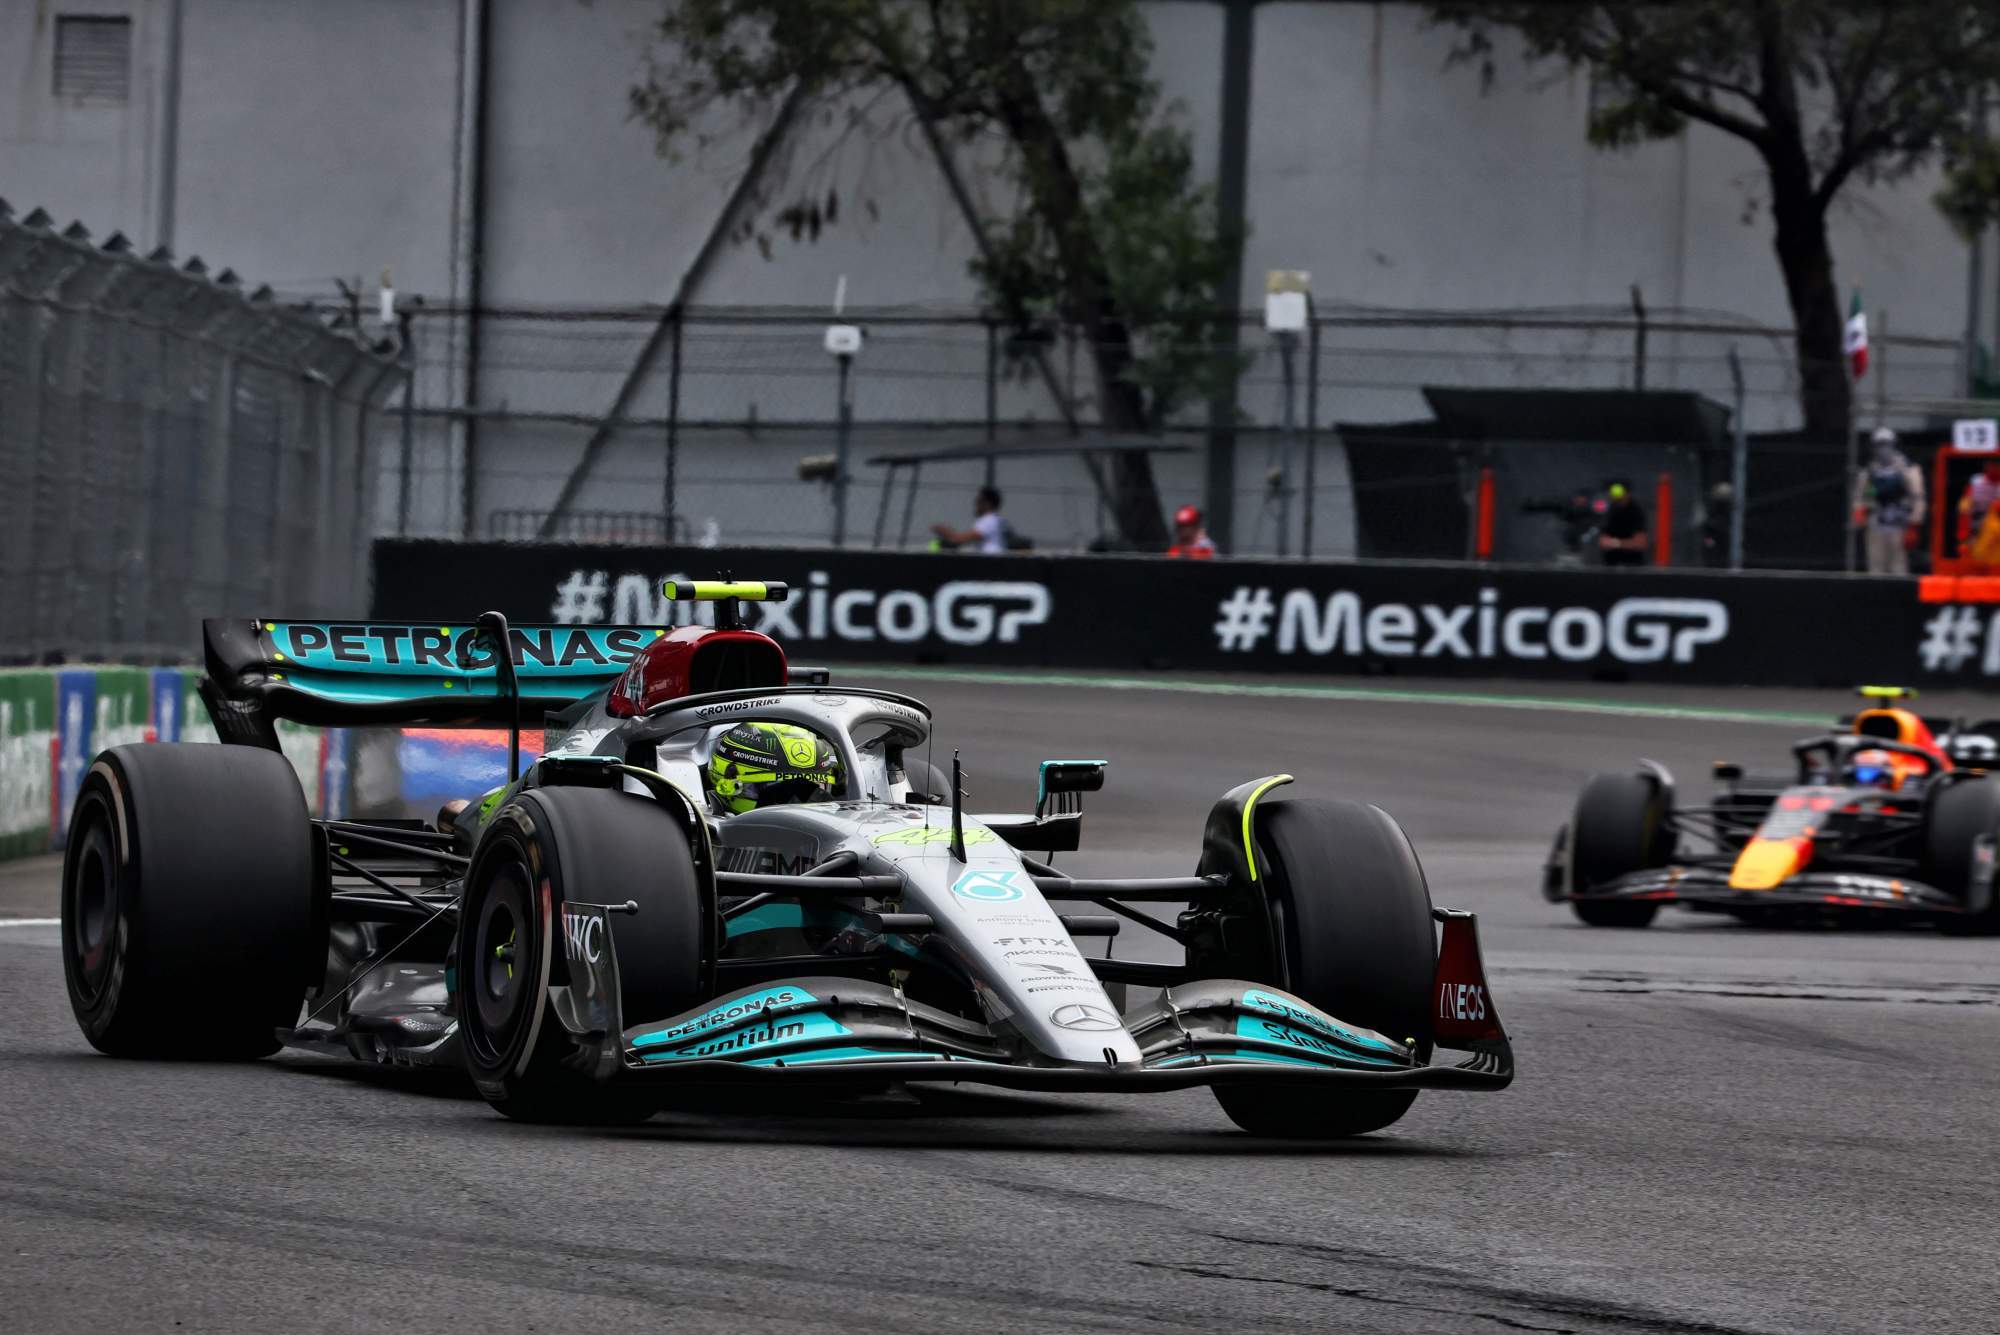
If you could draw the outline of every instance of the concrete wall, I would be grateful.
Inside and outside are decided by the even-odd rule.
[[[454,5],[426,0],[343,0],[330,6],[283,0],[185,0],[176,248],[210,257],[281,291],[326,293],[336,277],[375,284],[386,267],[403,290],[444,295],[450,283],[457,24]]]
[[[100,238],[117,228],[148,247],[157,240],[160,220],[157,216],[161,72],[165,38],[164,7],[153,0],[113,0],[72,7],[31,0],[0,5],[0,193],[21,215],[40,205],[66,222],[81,218]],[[63,12],[129,16],[133,20],[130,102],[127,106],[77,105],[56,97],[54,86],[55,20]]]
[[[163,226],[157,202],[163,146],[176,144],[175,247],[290,293],[328,293],[336,276],[372,281],[387,266],[402,291],[448,300],[464,295],[473,123],[463,114],[468,17],[490,24],[482,295],[490,305],[665,301],[674,296],[743,165],[757,127],[718,122],[713,146],[669,164],[625,109],[651,4],[557,0],[184,0],[180,117],[171,137],[159,115],[169,0],[77,0],[77,8],[134,18],[134,96],[129,108],[64,108],[49,88],[56,0],[0,4],[0,197],[152,244]],[[1695,306],[1778,327],[1790,321],[1748,150],[1708,129],[1626,154],[1600,154],[1583,141],[1589,79],[1532,77],[1503,57],[1498,87],[1484,92],[1474,70],[1444,68],[1450,39],[1406,5],[1271,3],[1257,10],[1244,302],[1258,302],[1266,268],[1309,268],[1320,308],[1506,308],[1623,304],[1636,283],[1653,307]],[[977,299],[965,267],[973,241],[914,133],[823,159],[832,129],[814,123],[790,145],[789,164],[842,191],[843,217],[815,243],[725,247],[689,297],[700,304],[824,307],[842,274],[856,305],[965,311]],[[1853,188],[1834,225],[1842,287],[1858,285],[1901,333],[1957,334],[1964,326],[1966,253],[1928,203],[1934,182],[1921,177],[1886,188]],[[494,329],[478,372],[482,404],[588,413],[607,410],[636,338],[557,328],[525,342]],[[746,341],[699,354],[726,361],[688,404],[697,416],[826,417],[832,374],[812,347],[757,348]],[[1222,24],[1218,7],[1180,2],[1151,5],[1159,77],[1194,129],[1200,162],[1214,163]],[[1464,375],[1461,351],[1417,348],[1389,367],[1374,346],[1330,348],[1323,419],[1380,420],[1421,413],[1413,386]],[[482,431],[478,511],[546,504],[585,433],[510,429]],[[965,416],[966,385],[918,373],[925,348],[903,350],[917,368],[892,388],[879,341],[857,386],[857,415]],[[447,533],[458,525],[460,433],[430,426],[419,434],[416,528]],[[662,469],[656,442],[626,442],[581,503],[623,508],[657,493]],[[688,474],[783,479],[802,449],[790,438],[689,455]],[[1720,345],[1657,345],[1652,385],[1717,384]],[[1784,348],[1764,344],[1752,419],[1759,429],[1793,421]],[[427,390],[447,399],[463,391],[465,339],[460,331],[425,350]],[[1255,421],[1277,418],[1276,379],[1266,357],[1243,401]],[[1559,370],[1582,384],[1621,383],[1593,344]],[[1265,450],[1243,451],[1244,532],[1255,525]],[[1004,413],[1055,414],[1030,384],[1008,389]],[[1191,491],[1198,470],[1165,463],[1176,497]],[[664,377],[652,378],[635,412],[663,410]],[[991,200],[998,187],[968,158],[973,191]],[[1022,525],[1064,530],[1072,521],[1054,510]],[[1518,373],[1542,382],[1557,374],[1545,359]],[[1323,535],[1343,524],[1338,504],[1322,518]]]
[[[1245,301],[1257,300],[1266,267],[1310,267],[1320,303],[1462,308],[1622,302],[1634,282],[1658,305],[1707,306],[1782,325],[1788,318],[1762,212],[1741,220],[1759,186],[1756,161],[1733,141],[1707,130],[1623,155],[1594,152],[1583,141],[1588,78],[1534,80],[1503,58],[1499,87],[1482,94],[1476,73],[1443,68],[1449,36],[1426,27],[1413,6],[1273,3],[1258,10]],[[448,285],[457,125],[461,0],[184,0],[177,243],[288,291],[327,292],[330,278],[395,269],[404,290],[440,293]],[[647,5],[493,3],[486,290],[491,302],[577,304],[666,298],[680,278],[742,164],[753,126],[675,164],[658,159],[649,132],[628,120],[624,91],[640,69],[638,38]],[[51,91],[54,20],[69,5],[28,0],[0,7],[0,192],[14,202],[154,240],[167,0],[95,0],[77,9],[134,17],[134,99],[126,109],[63,106]],[[850,151],[824,179],[878,198],[883,216],[869,221],[856,206],[815,245],[781,244],[770,262],[750,247],[729,247],[698,295],[709,304],[823,305],[843,272],[857,305],[968,305],[970,239],[913,135],[870,152]],[[1842,277],[1926,332],[1955,333],[1963,318],[1965,253],[1928,202],[1934,181],[1854,190],[1835,222]],[[1166,2],[1152,7],[1159,76],[1194,126],[1203,161],[1213,161],[1221,18],[1211,6]],[[792,161],[812,163],[829,131],[809,128]]]
[[[1591,80],[1501,57],[1490,93],[1472,68],[1445,69],[1450,33],[1427,27],[1414,6],[1280,4],[1258,11],[1251,162],[1253,232],[1246,260],[1246,300],[1268,267],[1312,268],[1316,296],[1328,302],[1403,307],[1490,308],[1624,302],[1636,282],[1652,305],[1709,308],[1784,327],[1790,319],[1761,198],[1762,168],[1747,145],[1701,126],[1675,141],[1621,153],[1596,152],[1584,140]],[[1963,324],[1966,250],[1929,202],[1937,180],[1924,174],[1891,187],[1851,187],[1835,216],[1833,240],[1842,284],[1860,284],[1871,304],[1908,316],[1907,331],[1953,335]]]

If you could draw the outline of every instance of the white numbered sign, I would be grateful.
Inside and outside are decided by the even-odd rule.
[[[1957,450],[1977,452],[1992,452],[2000,449],[2000,423],[1993,419],[1959,419],[1953,423],[1953,445]]]

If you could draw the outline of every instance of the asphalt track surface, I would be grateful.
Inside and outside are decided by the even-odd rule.
[[[1586,713],[1378,698],[1302,699],[897,681],[937,705],[944,740],[965,749],[975,808],[1019,807],[1043,755],[1111,757],[1111,783],[1091,800],[1083,871],[1186,872],[1207,803],[1237,780],[1288,769],[1302,791],[1375,800],[1411,830],[1439,902],[1478,910],[1494,989],[1519,1054],[1520,1079],[1502,1095],[1427,1095],[1388,1133],[1329,1147],[1262,1142],[1237,1133],[1201,1090],[1142,1099],[948,1093],[909,1103],[678,1107],[637,1130],[603,1133],[512,1126],[452,1082],[388,1077],[293,1054],[245,1067],[117,1062],[89,1052],[70,1019],[50,928],[0,927],[0,1327],[10,1331],[301,1331],[404,1328],[810,1331],[1185,1330],[1764,1332],[1995,1330],[1996,1201],[2000,1201],[2000,941],[1943,940],[1927,932],[1782,932],[1672,914],[1647,932],[1587,930],[1535,894],[1538,862],[1584,775],[1644,753],[1671,764],[1692,788],[1715,756],[1776,759],[1800,724],[1708,719],[1707,710],[1832,712],[1840,697],[1603,688],[1579,698],[1689,711]],[[53,913],[53,873],[46,862],[0,875],[0,913]]]

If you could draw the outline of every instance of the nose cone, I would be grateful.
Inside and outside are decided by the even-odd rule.
[[[1729,884],[1733,890],[1767,890],[1775,888],[1804,867],[1810,859],[1812,844],[1810,838],[1769,839],[1757,836],[1744,848],[1732,869]]]

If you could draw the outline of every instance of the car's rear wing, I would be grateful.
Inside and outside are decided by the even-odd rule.
[[[472,623],[417,625],[374,622],[320,622],[210,618],[203,622],[207,679],[201,692],[223,740],[270,746],[271,722],[281,719],[319,726],[406,724],[507,726],[518,716],[498,682],[493,650]],[[532,720],[612,684],[641,649],[668,631],[660,626],[512,626],[509,638],[520,694],[520,713]]]

